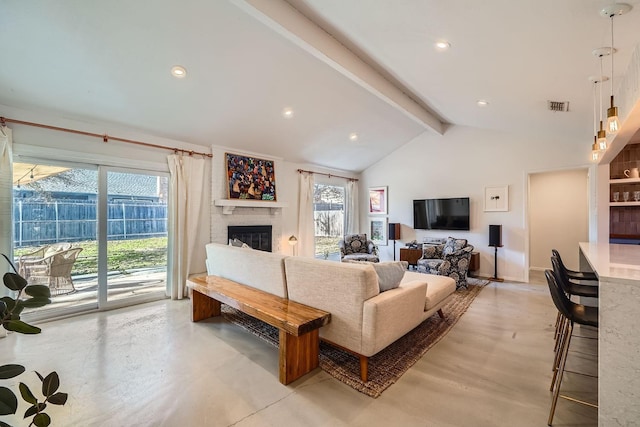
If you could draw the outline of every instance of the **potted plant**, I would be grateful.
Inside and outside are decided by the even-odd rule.
[[[5,330],[25,334],[39,334],[42,330],[21,320],[20,315],[25,308],[35,308],[44,306],[51,303],[49,287],[40,285],[28,285],[27,280],[20,276],[12,262],[3,254],[2,255],[12,267],[14,272],[5,273],[3,277],[3,283],[9,290],[17,292],[15,299],[9,296],[0,298],[0,320]],[[42,383],[42,393],[44,397],[41,401],[29,388],[26,384],[20,382],[18,387],[21,398],[31,406],[24,412],[24,418],[32,418],[30,424],[39,427],[50,426],[51,418],[45,411],[48,405],[65,405],[68,395],[59,391],[59,376],[55,371],[43,377],[39,372],[35,372]],[[0,416],[15,414],[18,408],[18,400],[16,394],[9,388],[0,385]],[[25,367],[18,364],[7,364],[0,367],[0,381],[14,378],[25,372]],[[9,426],[6,422],[0,421],[0,427]]]

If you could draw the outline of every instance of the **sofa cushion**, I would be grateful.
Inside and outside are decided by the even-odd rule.
[[[467,244],[467,239],[456,239],[452,237],[448,237],[447,241],[446,241],[442,251],[444,255],[449,255],[454,253],[459,250],[464,248]]]
[[[365,253],[352,253],[354,254],[345,255],[342,260],[342,262],[366,262],[375,263],[379,262],[379,257],[376,255]]]
[[[428,280],[427,278],[428,286],[425,301],[425,311],[428,311],[441,302],[451,294],[456,291],[456,283],[454,279],[446,276],[432,275],[428,275]]]
[[[208,274],[218,276],[277,295],[285,299],[288,295],[284,267],[285,255],[257,250],[248,250],[236,247],[214,243],[206,244]]]
[[[404,261],[398,261],[396,262],[390,262],[374,263],[372,264],[377,274],[380,293],[391,289],[397,288],[402,280],[408,266],[408,262]]]

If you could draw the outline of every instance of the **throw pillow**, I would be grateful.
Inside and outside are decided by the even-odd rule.
[[[236,238],[232,239],[229,239],[229,246],[239,247],[243,247],[243,245],[247,245],[245,243],[240,240]]]
[[[345,250],[346,254],[359,253],[368,253],[367,240],[367,234],[355,234],[353,235],[347,235],[344,240],[345,246]]]
[[[375,263],[371,264],[374,268],[378,276],[380,293],[391,289],[397,288],[400,284],[408,266],[408,262],[404,261],[400,261],[398,262],[389,262]]]
[[[467,246],[467,239],[456,239],[452,237],[448,237],[448,238],[444,246],[442,251],[444,255],[449,255]]]

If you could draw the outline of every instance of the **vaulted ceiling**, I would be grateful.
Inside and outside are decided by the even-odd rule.
[[[362,170],[422,133],[443,133],[450,124],[586,141],[592,140],[593,109],[591,76],[600,75],[598,60],[591,54],[594,49],[610,45],[610,22],[598,13],[608,2],[593,0],[462,0],[450,1],[428,0],[153,0],[94,2],[80,1],[32,2],[0,0],[0,40],[4,40],[0,70],[0,105],[50,112],[54,115],[111,126],[126,126],[151,134],[206,146],[213,144],[356,172]],[[619,82],[640,39],[640,0],[627,0],[634,10],[615,19],[615,61],[614,86]],[[569,102],[569,112],[548,111],[548,100]],[[186,67],[187,77],[178,80],[168,72],[176,64]],[[438,39],[450,42],[450,49],[441,53],[433,46]],[[610,61],[605,58],[603,75],[611,76]],[[294,116],[287,119],[281,113],[289,107]],[[475,104],[480,98],[489,102],[484,108]],[[348,138],[353,132],[359,136],[356,142]],[[603,87],[606,96],[610,90],[607,82]]]

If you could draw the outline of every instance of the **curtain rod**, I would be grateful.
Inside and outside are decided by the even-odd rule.
[[[356,178],[347,177],[325,173],[310,171],[309,170],[297,169],[298,173],[302,173],[306,172],[306,173],[322,175],[327,176],[330,178],[333,177],[342,178],[351,181],[357,182],[360,181]]]
[[[4,117],[0,117],[0,125],[5,126],[7,122],[16,124],[36,127],[53,130],[94,137],[102,138],[103,142],[107,143],[110,140],[134,144],[144,146],[168,150],[178,153],[178,152],[193,155],[200,155],[211,158],[213,155],[209,153],[195,152],[197,151],[168,147],[156,144],[132,140],[110,136],[106,134],[100,134],[59,127],[37,123],[18,120]]]

